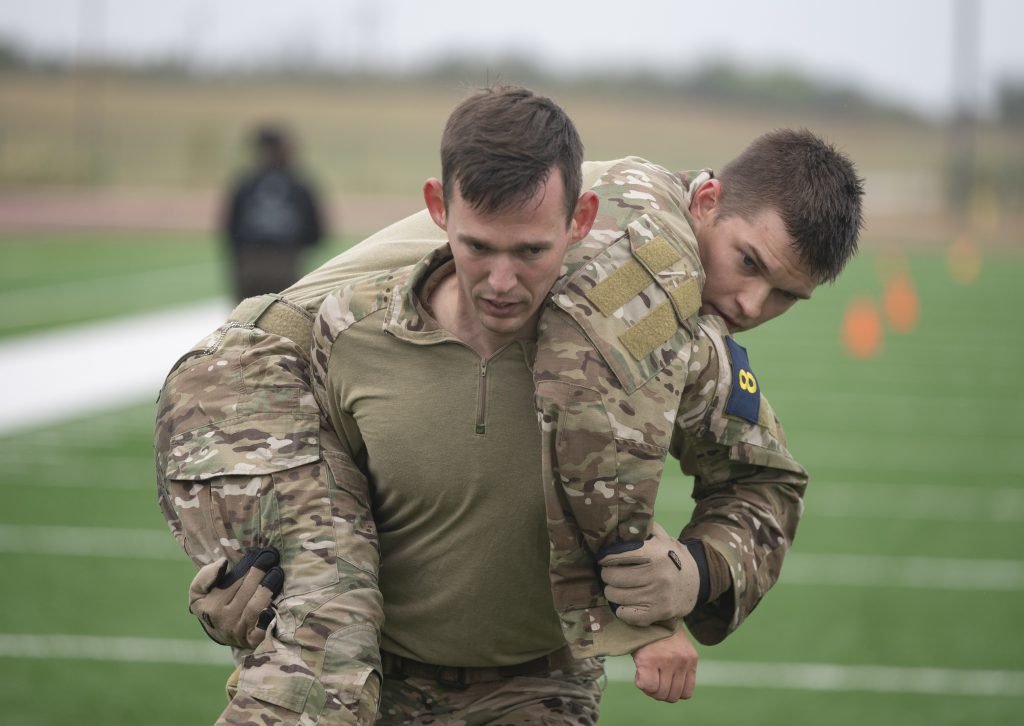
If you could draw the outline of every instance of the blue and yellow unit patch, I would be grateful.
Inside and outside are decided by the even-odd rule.
[[[741,418],[755,424],[759,423],[760,405],[761,398],[759,384],[751,369],[746,349],[741,346],[730,336],[726,336],[725,340],[732,363],[732,382],[730,394],[725,409],[725,413]]]

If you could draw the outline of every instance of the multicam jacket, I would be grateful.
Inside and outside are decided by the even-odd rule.
[[[577,657],[625,653],[673,633],[679,623],[664,623],[641,629],[618,621],[602,594],[594,555],[602,546],[646,537],[666,456],[671,452],[694,479],[695,512],[683,534],[701,539],[730,565],[732,588],[688,617],[689,628],[702,643],[718,642],[741,623],[776,580],[798,522],[807,474],[788,454],[780,425],[758,388],[742,348],[729,338],[721,319],[698,317],[703,274],[688,215],[687,180],[638,157],[602,165],[594,190],[602,203],[591,234],[571,249],[541,317],[534,377],[551,552],[550,571],[553,597],[566,639]],[[410,270],[374,275],[370,285],[346,286],[326,300],[316,325],[313,359],[314,390],[325,396],[327,352],[339,333],[356,318],[382,306],[396,312]]]
[[[570,250],[564,276],[555,284],[540,326],[534,375],[542,434],[543,470],[552,547],[551,572],[554,597],[568,642],[578,657],[630,652],[641,632],[616,618],[602,594],[594,556],[605,545],[643,539],[648,532],[666,455],[671,453],[694,479],[695,513],[682,535],[699,538],[729,564],[733,588],[687,617],[689,628],[702,643],[717,643],[744,620],[779,576],[783,557],[795,534],[807,475],[788,453],[781,427],[767,401],[761,395],[743,349],[730,338],[720,317],[698,317],[704,276],[688,214],[688,180],[638,158],[613,163],[592,188],[600,197],[599,215],[589,236]]]

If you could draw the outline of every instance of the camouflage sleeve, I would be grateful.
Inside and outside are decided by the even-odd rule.
[[[683,530],[683,536],[699,538],[728,564],[732,585],[721,596],[692,613],[685,621],[696,638],[707,645],[719,642],[739,626],[778,579],[786,552],[792,544],[802,509],[802,498],[808,479],[806,472],[789,454],[780,423],[760,390],[744,350],[729,338],[717,318],[701,318],[701,333],[693,363],[700,371],[683,398],[670,452],[679,459],[684,472],[695,477],[693,494],[696,504],[691,520]]]
[[[375,717],[380,687],[379,631],[384,616],[377,581],[377,543],[366,482],[345,455],[333,432],[324,427],[312,394],[305,354],[294,341],[242,322],[229,322],[184,355],[169,375],[159,396],[156,426],[158,499],[173,534],[198,567],[223,556],[234,564],[252,547],[276,546],[285,572],[284,590],[274,603],[275,621],[255,651],[236,651],[241,673],[237,691],[218,723],[290,723],[371,724]]]

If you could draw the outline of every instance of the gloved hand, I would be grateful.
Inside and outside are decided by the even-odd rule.
[[[615,615],[631,625],[643,626],[688,615],[702,599],[706,600],[709,586],[706,561],[702,543],[697,540],[684,543],[671,536],[656,522],[651,523],[651,533],[644,542],[610,547],[602,550],[598,562],[607,600],[616,605]]]
[[[273,598],[280,593],[284,582],[284,571],[277,565],[280,559],[278,551],[273,548],[250,549],[229,571],[227,559],[223,557],[200,569],[190,585],[189,596],[189,611],[196,615],[209,637],[220,644],[249,649],[255,648],[265,637],[267,628],[273,619],[274,612],[270,605]]]

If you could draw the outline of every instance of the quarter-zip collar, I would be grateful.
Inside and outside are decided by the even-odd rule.
[[[435,284],[447,274],[454,274],[454,268],[447,272],[444,268],[455,265],[449,245],[445,244],[432,252],[393,279],[393,286],[384,290],[390,297],[387,303],[387,312],[384,323],[384,330],[398,338],[414,344],[427,344],[448,340],[457,340],[452,334],[439,326],[437,322],[429,313],[425,302],[427,298],[427,287]]]

